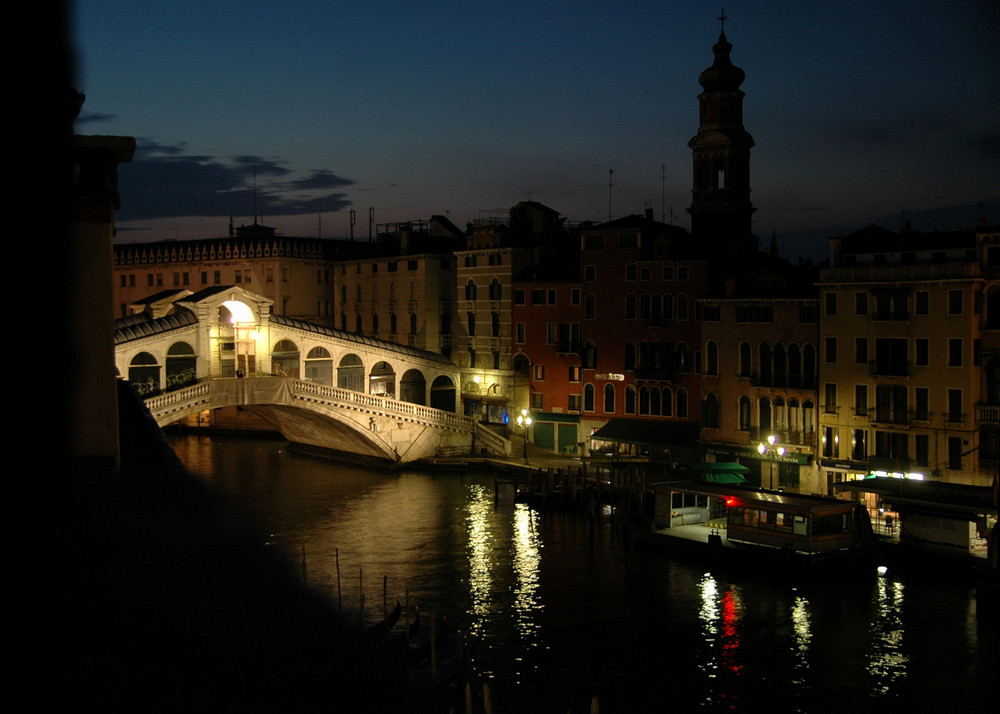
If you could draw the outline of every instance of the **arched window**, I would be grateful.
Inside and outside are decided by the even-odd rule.
[[[803,432],[807,434],[811,434],[815,432],[814,418],[815,418],[814,406],[812,400],[804,400],[802,406],[802,424]]]
[[[770,398],[766,397],[760,397],[758,404],[758,427],[761,434],[766,435],[770,433],[772,429],[771,408]]]
[[[636,390],[632,385],[626,386],[625,395],[625,412],[628,414],[636,414]]]
[[[476,296],[477,292],[475,282],[470,279],[467,283],[465,287],[465,299],[473,301],[476,300]]]
[[[331,353],[324,347],[317,346],[311,349],[307,354],[305,361],[305,380],[331,386],[333,385],[333,362]]]
[[[675,366],[678,372],[689,372],[688,359],[688,350],[686,344],[681,343],[677,345],[675,355]]]
[[[606,413],[614,413],[615,409],[615,393],[614,384],[609,383],[604,386],[604,400],[603,411]]]
[[[662,297],[658,294],[652,295],[651,304],[650,324],[654,326],[658,326],[662,324]]]
[[[350,353],[343,355],[337,368],[337,388],[346,389],[359,392],[364,391],[364,367],[361,359],[357,354]]]
[[[595,412],[595,389],[593,384],[587,383],[584,388],[584,412]]]
[[[417,317],[416,313],[410,313],[409,317],[410,327],[410,335],[417,335]]]
[[[783,397],[775,397],[773,404],[773,418],[774,430],[778,432],[782,432],[786,430],[787,426],[785,408],[785,403]]]
[[[752,349],[749,342],[744,341],[739,344],[739,377],[750,377],[752,374]]]
[[[744,395],[739,398],[738,411],[739,431],[750,431],[752,423],[752,405],[748,396]]]
[[[650,413],[653,415],[660,415],[661,411],[661,393],[659,388],[654,387],[650,391]]]
[[[639,414],[644,415],[650,414],[650,391],[648,387],[642,386],[639,391]]]
[[[489,291],[489,299],[498,301],[501,300],[502,290],[500,282],[494,277],[490,284]]]
[[[686,389],[682,388],[677,390],[676,401],[676,416],[679,418],[684,419],[688,417],[688,394]]]
[[[719,428],[719,402],[717,396],[713,393],[708,393],[704,400],[702,412],[702,419],[703,425],[707,428]]]
[[[144,397],[156,394],[160,391],[160,373],[161,369],[155,357],[150,352],[142,352],[133,357],[128,367],[128,380],[140,395]]]
[[[649,320],[650,316],[650,297],[647,293],[640,296],[639,305],[639,318],[643,320]]]
[[[718,356],[718,344],[713,340],[709,340],[706,346],[706,374],[711,375],[718,375],[719,371]]]
[[[801,425],[801,412],[798,399],[794,398],[790,398],[787,407],[787,427],[790,431],[798,433],[802,430]]]
[[[673,416],[673,395],[671,390],[667,388],[662,391],[662,414],[665,416]]]
[[[586,369],[592,369],[596,368],[597,355],[596,346],[593,341],[588,340],[584,345],[583,360],[583,367]]]
[[[632,320],[636,319],[637,313],[637,300],[635,294],[630,294],[626,296],[625,311],[625,320]]]

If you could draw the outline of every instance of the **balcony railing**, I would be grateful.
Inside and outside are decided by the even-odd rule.
[[[1000,425],[1000,405],[975,405],[975,416],[977,424],[989,424]]]

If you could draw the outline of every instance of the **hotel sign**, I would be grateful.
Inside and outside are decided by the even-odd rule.
[[[625,377],[624,374],[616,373],[599,373],[595,375],[595,379],[599,380],[612,381],[624,381]]]

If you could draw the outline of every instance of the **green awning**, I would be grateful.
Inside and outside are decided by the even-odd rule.
[[[744,483],[749,469],[745,466],[736,462],[703,462],[691,464],[691,470],[700,476],[706,482],[731,484],[736,483]]]

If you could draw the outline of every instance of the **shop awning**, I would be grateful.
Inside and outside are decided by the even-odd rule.
[[[744,483],[749,469],[745,466],[736,462],[704,462],[691,464],[691,471],[703,478],[706,482],[727,484]]]
[[[700,433],[700,426],[693,422],[673,422],[620,418],[613,419],[592,434],[591,438],[597,440],[662,447],[662,448],[683,447],[693,447]]]

